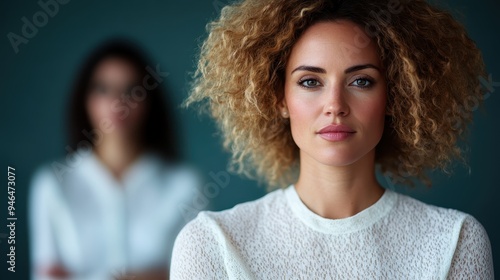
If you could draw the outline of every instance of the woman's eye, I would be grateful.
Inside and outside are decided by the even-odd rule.
[[[370,79],[362,78],[358,78],[352,83],[351,84],[355,86],[357,86],[361,88],[366,88],[372,86],[372,81],[368,80]]]
[[[123,94],[127,96],[128,96],[132,95],[132,91],[133,91],[135,87],[139,86],[137,85],[129,85],[131,86],[126,86],[128,87],[124,90]]]
[[[97,92],[101,94],[106,94],[107,92],[107,91],[106,87],[102,86],[97,88]]]
[[[103,95],[107,94],[107,90],[106,86],[105,86],[101,84],[94,84],[92,87],[92,92],[96,93],[97,94]]]
[[[321,85],[319,81],[315,79],[307,79],[299,81],[299,85],[303,87],[309,88],[313,88]]]

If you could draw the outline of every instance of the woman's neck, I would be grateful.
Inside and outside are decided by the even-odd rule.
[[[310,210],[323,217],[333,219],[347,218],[356,214],[374,204],[383,194],[384,190],[377,181],[375,176],[374,151],[372,151],[351,165],[338,167],[325,165],[319,162],[302,152],[300,156],[300,176],[295,186],[299,196],[304,203]]]
[[[124,138],[117,139],[109,137],[105,137],[101,143],[94,147],[96,156],[108,169],[112,174],[114,178],[120,181],[129,167],[135,162],[144,151],[142,145],[137,141],[128,140]]]

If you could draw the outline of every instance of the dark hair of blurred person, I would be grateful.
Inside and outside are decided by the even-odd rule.
[[[108,108],[115,108],[109,119],[115,124],[123,124],[127,118],[136,117],[136,113],[145,107],[145,116],[138,116],[143,119],[138,124],[134,123],[138,127],[130,128],[129,135],[124,135],[137,142],[141,148],[145,148],[155,152],[170,161],[176,161],[180,159],[180,153],[178,147],[179,142],[176,136],[179,129],[176,125],[173,113],[167,110],[167,102],[164,98],[163,88],[151,72],[155,70],[155,65],[149,62],[137,45],[129,40],[120,38],[116,38],[107,41],[90,54],[82,67],[73,87],[68,114],[69,116],[68,123],[69,143],[71,147],[77,147],[80,142],[85,141],[93,144],[97,141],[89,141],[89,137],[81,131],[86,131],[90,132],[94,129],[99,129],[99,123],[93,124],[89,111],[89,99],[107,95],[113,103]],[[94,78],[95,72],[104,61],[122,62],[136,71],[135,83],[125,88],[123,94],[128,97],[128,102],[124,101],[122,97],[110,95],[108,90],[109,86]],[[133,86],[138,86],[137,94],[131,97]],[[121,100],[121,105],[116,101]]]

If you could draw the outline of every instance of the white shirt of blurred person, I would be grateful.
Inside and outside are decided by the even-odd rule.
[[[135,279],[166,279],[174,240],[179,231],[202,207],[192,204],[199,185],[199,179],[192,169],[167,159],[170,154],[172,159],[178,148],[172,140],[176,133],[166,110],[159,84],[162,80],[161,73],[153,73],[138,48],[124,40],[113,40],[96,49],[87,60],[76,83],[70,109],[70,129],[71,147],[80,147],[65,159],[40,168],[33,177],[29,203],[32,267],[33,279],[126,279],[132,275]],[[136,90],[149,90],[133,94],[134,87],[146,83]],[[91,143],[90,148],[84,150],[84,141]]]

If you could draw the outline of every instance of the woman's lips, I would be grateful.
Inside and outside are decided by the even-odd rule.
[[[334,125],[329,125],[323,128],[317,132],[318,135],[324,139],[328,141],[340,141],[345,140],[353,136],[356,132],[356,131],[352,129],[348,126],[340,124],[332,124]]]

